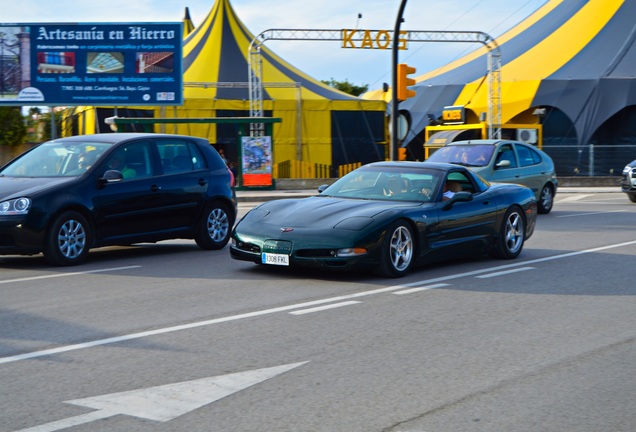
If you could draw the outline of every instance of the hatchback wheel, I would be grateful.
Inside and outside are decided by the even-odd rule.
[[[56,218],[51,225],[47,235],[44,253],[45,259],[51,264],[59,266],[69,266],[81,264],[87,257],[92,239],[92,234],[88,222],[80,213],[73,211],[67,211]]]
[[[229,241],[231,230],[234,222],[232,217],[225,204],[219,202],[215,202],[207,206],[198,224],[198,231],[195,240],[199,247],[206,250],[215,250],[223,248]]]

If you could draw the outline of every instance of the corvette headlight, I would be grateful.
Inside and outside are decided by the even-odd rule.
[[[31,200],[28,198],[19,198],[0,202],[0,215],[22,215],[27,214],[31,206]]]
[[[366,248],[343,248],[345,249],[340,249],[336,252],[336,256],[339,257],[351,257],[364,255],[368,252]]]

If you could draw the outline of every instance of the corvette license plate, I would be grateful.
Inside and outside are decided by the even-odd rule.
[[[284,254],[266,253],[262,253],[262,264],[289,266],[289,255]]]

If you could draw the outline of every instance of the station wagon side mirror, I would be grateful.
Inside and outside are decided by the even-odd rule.
[[[322,184],[324,185],[320,185],[317,189],[319,193],[321,193],[330,185],[326,184]]]
[[[505,168],[510,167],[511,164],[510,160],[502,160],[496,164],[495,167],[498,168]]]

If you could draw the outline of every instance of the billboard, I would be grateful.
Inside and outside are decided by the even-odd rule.
[[[182,83],[182,22],[168,23],[84,23],[0,24],[0,105],[72,106],[77,105],[179,105],[183,104]]]

